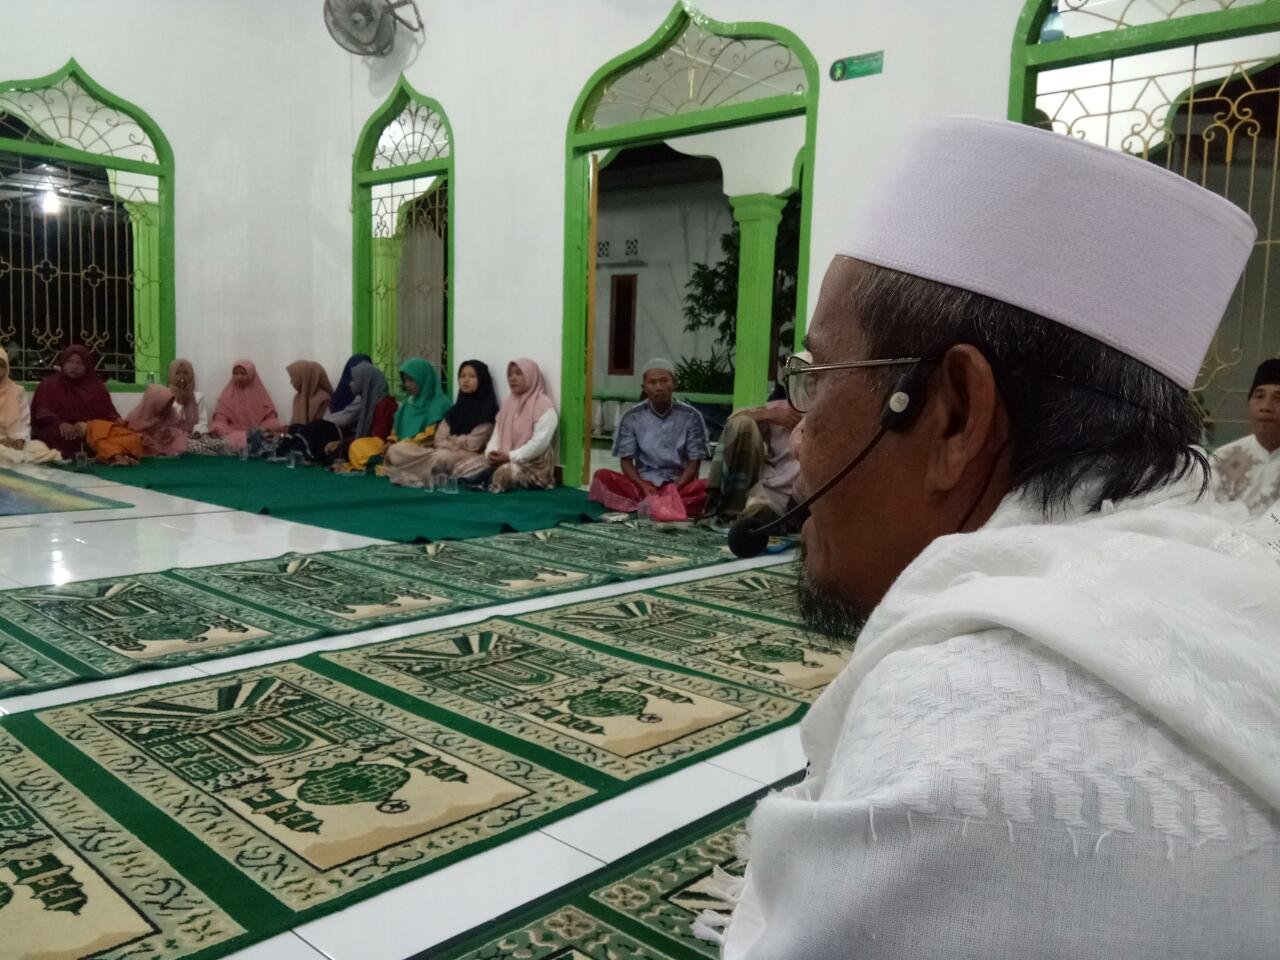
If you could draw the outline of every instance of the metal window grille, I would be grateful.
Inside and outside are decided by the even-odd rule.
[[[1123,150],[1170,170],[1232,200],[1254,218],[1259,234],[1243,277],[1231,301],[1194,388],[1209,421],[1212,442],[1219,443],[1247,433],[1245,402],[1254,369],[1264,358],[1280,355],[1280,324],[1273,319],[1280,304],[1280,262],[1270,263],[1280,237],[1280,155],[1278,148],[1280,118],[1280,33],[1267,33],[1042,71],[1037,80],[1035,123],[1065,134]],[[1163,3],[1175,15],[1187,4]]]
[[[790,48],[774,39],[722,36],[708,31],[697,19],[690,19],[684,31],[665,48],[604,82],[597,100],[581,115],[580,130],[596,130],[649,119],[684,115],[701,110],[806,92],[803,64]]]

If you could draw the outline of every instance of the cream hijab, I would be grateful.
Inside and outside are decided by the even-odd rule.
[[[0,433],[9,434],[17,427],[22,415],[23,388],[13,380],[9,373],[9,363],[7,351],[0,347],[0,361],[3,361],[3,376],[0,376]]]

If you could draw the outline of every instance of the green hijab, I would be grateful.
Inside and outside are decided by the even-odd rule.
[[[398,439],[407,440],[417,435],[429,426],[439,422],[450,407],[449,398],[444,394],[438,373],[427,360],[414,356],[404,361],[398,371],[415,382],[419,388],[419,396],[408,397],[395,413],[394,432]]]

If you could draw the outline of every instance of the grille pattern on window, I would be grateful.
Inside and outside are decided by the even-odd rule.
[[[0,344],[7,349],[15,379],[37,380],[48,372],[62,349],[74,342],[86,346],[95,356],[100,373],[110,380],[144,383],[163,374],[162,326],[173,318],[164,296],[173,269],[164,252],[170,248],[172,224],[162,213],[172,196],[167,154],[142,117],[92,82],[72,60],[57,74],[39,81],[0,83]]]
[[[630,65],[601,84],[591,106],[582,112],[580,130],[594,130],[663,117],[686,116],[694,112],[779,96],[804,95],[806,79],[803,64],[792,49],[773,39],[718,35],[709,31],[701,17],[690,18],[682,31],[663,49],[654,51],[645,61]]]
[[[1270,261],[1280,235],[1280,153],[1277,142],[1280,125],[1280,33],[1267,33],[1230,40],[1182,47],[1044,71],[1038,77],[1035,122],[1043,127],[1130,153],[1187,178],[1235,202],[1255,219],[1259,234],[1243,278],[1228,307],[1194,388],[1206,416],[1211,443],[1222,443],[1248,432],[1244,406],[1254,369],[1262,359],[1280,354],[1280,325],[1275,320],[1276,305],[1280,303],[1280,273]]]
[[[625,255],[628,257],[635,257],[639,255],[639,239],[627,239],[625,242]]]
[[[135,240],[141,227],[144,236],[153,236],[157,205],[123,198],[132,194],[103,168],[0,151],[0,342],[8,351],[14,380],[37,380],[51,369],[61,349],[71,343],[82,343],[96,356],[102,376],[131,383],[135,370],[134,298],[152,296],[159,278],[147,269],[148,254],[135,258]],[[140,199],[146,196],[145,186],[138,186]]]
[[[373,207],[370,287],[375,361],[385,357],[392,377],[401,357],[422,356],[442,370],[449,370],[447,326],[449,287],[447,248],[448,238],[448,186],[447,177],[423,177],[375,185],[372,190]]]
[[[606,259],[610,257],[610,250],[611,248],[610,241],[604,240],[606,241],[597,241],[597,258],[602,259]]]

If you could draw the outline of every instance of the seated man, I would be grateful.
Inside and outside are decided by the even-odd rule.
[[[1241,501],[1256,518],[1280,498],[1280,359],[1270,359],[1263,362],[1256,371],[1248,401],[1252,433],[1214,451],[1213,492],[1218,502]]]
[[[676,386],[673,366],[669,360],[653,359],[645,367],[643,373],[644,400],[621,417],[613,445],[613,454],[621,459],[622,472],[600,469],[593,477],[589,497],[611,509],[629,512],[637,510],[640,501],[659,492],[665,485],[674,484],[688,517],[700,517],[707,502],[706,483],[698,477],[701,462],[709,455],[706,426],[701,415],[692,405],[674,398]]]
[[[788,391],[804,418],[797,434],[802,488],[824,489],[804,526],[800,608],[812,626],[853,648],[850,660],[801,721],[800,737],[809,765],[806,781],[762,799],[750,821],[746,881],[722,886],[736,906],[724,937],[723,960],[1168,960],[1276,958],[1280,923],[1280,565],[1236,511],[1199,500],[1208,465],[1197,446],[1201,423],[1188,392],[1252,250],[1257,230],[1242,209],[1182,178],[1129,154],[1027,126],[969,117],[928,123],[887,164],[829,266],[806,339],[815,363],[790,371]]]
[[[765,406],[735,411],[726,424],[711,471],[709,486],[714,497],[718,497],[715,508],[717,514],[728,519],[744,516],[756,517],[767,524],[782,515],[798,498],[793,494],[799,467],[792,448],[792,433],[802,418],[787,398],[784,387],[780,384]],[[809,362],[807,351],[797,355]]]

